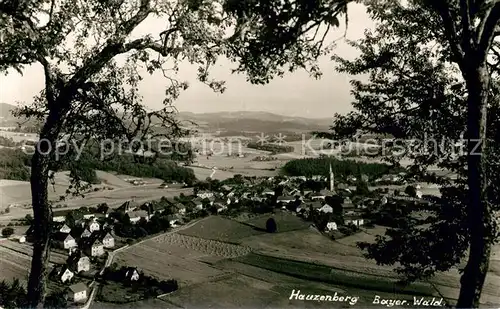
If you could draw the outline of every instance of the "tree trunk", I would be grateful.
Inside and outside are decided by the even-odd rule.
[[[50,238],[52,230],[52,210],[48,200],[48,182],[50,161],[57,141],[60,113],[55,111],[51,111],[41,132],[39,141],[32,159],[31,174],[31,187],[33,214],[33,236],[34,240],[32,261],[30,274],[28,282],[28,306],[31,308],[43,308],[43,304],[45,296],[45,291],[46,281],[50,251]]]
[[[458,301],[457,308],[478,308],[481,293],[489,266],[489,261],[491,249],[491,244],[488,227],[492,218],[487,201],[486,191],[487,181],[485,174],[486,166],[486,124],[489,81],[490,77],[487,68],[483,65],[469,71],[465,74],[468,92],[467,136],[468,140],[468,184],[469,188],[468,215],[468,226],[470,233],[470,245],[468,261],[461,279],[461,288]]]

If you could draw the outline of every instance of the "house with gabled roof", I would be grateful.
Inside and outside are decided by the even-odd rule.
[[[101,241],[105,249],[106,248],[114,248],[115,244],[115,240],[113,236],[108,232],[102,237]]]
[[[105,253],[104,249],[104,245],[102,243],[99,239],[95,239],[86,242],[83,245],[85,254],[92,257],[97,257],[101,256]]]
[[[90,220],[86,222],[85,226],[91,233],[100,230],[100,223],[95,220]]]
[[[69,234],[58,232],[52,236],[53,241],[60,247],[64,249],[69,249],[75,247],[77,247],[77,243],[74,237],[73,237]]]
[[[140,210],[135,210],[137,211],[132,211],[127,213],[129,217],[131,223],[134,224],[138,223],[141,219],[145,219],[145,220],[149,221],[150,217],[150,215],[146,212],[148,211]]]
[[[59,230],[59,232],[65,234],[69,234],[71,232],[71,228],[66,224],[64,224]]]
[[[333,209],[330,205],[326,204],[324,204],[320,209],[319,207],[319,211],[325,213],[333,213]]]
[[[86,238],[90,237],[92,233],[87,229],[85,228],[83,232],[81,233],[80,238]]]
[[[55,276],[57,279],[58,280],[63,283],[70,281],[74,277],[74,273],[73,272],[68,265],[65,265],[61,267],[56,267],[54,270]]]
[[[80,282],[79,283],[72,285],[68,288],[68,299],[76,303],[81,303],[86,301],[88,297],[87,292],[87,287],[84,283]]]
[[[79,250],[77,250],[77,251],[71,254],[68,258],[66,263],[71,270],[76,273],[85,272],[90,270],[90,265],[91,265],[89,257],[88,257]]]

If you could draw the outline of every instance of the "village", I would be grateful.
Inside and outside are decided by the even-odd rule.
[[[72,305],[83,304],[89,300],[96,286],[95,282],[109,276],[108,272],[112,265],[113,253],[155,235],[170,231],[201,218],[213,215],[234,218],[244,213],[254,214],[268,214],[271,219],[278,212],[284,212],[296,217],[315,228],[328,238],[337,239],[357,233],[362,229],[383,221],[387,224],[388,218],[380,215],[392,200],[405,201],[415,206],[427,204],[419,185],[408,185],[404,174],[385,175],[378,179],[368,179],[367,175],[349,176],[343,182],[335,183],[335,177],[330,164],[328,176],[306,176],[244,177],[240,175],[221,181],[208,178],[195,184],[190,195],[183,194],[141,204],[131,200],[114,209],[103,203],[98,205],[71,210],[56,210],[53,214],[54,228],[51,245],[52,255],[66,257],[65,263],[54,263],[50,273],[50,280],[57,290],[64,291],[64,298]],[[114,264],[115,280],[131,284],[146,276],[136,265],[121,265],[120,272],[116,270],[118,266]],[[12,236],[9,241],[24,244],[31,242],[33,228],[29,228],[24,236]],[[407,187],[403,192],[393,189],[391,193],[384,185],[397,184]],[[368,181],[381,186],[373,192],[367,188]],[[167,291],[177,285],[173,284],[159,293]],[[141,183],[141,179],[133,179],[137,183]],[[397,218],[388,219],[396,222]],[[162,187],[170,186],[165,183]]]

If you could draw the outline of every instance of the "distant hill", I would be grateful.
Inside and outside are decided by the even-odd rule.
[[[268,112],[257,111],[238,111],[236,112],[195,113],[189,112],[180,112],[178,116],[180,120],[194,122],[197,128],[202,131],[257,132],[294,132],[298,133],[316,131],[326,131],[332,122],[332,118],[326,118],[316,119],[300,117],[292,117],[280,115]],[[5,103],[0,103],[0,126],[17,126],[17,123],[25,121],[25,119],[20,119],[16,118],[12,115],[12,111],[16,109],[16,106]]]
[[[17,127],[19,123],[23,123],[23,126],[34,126],[36,125],[35,121],[32,121],[26,122],[27,119],[25,117],[17,118],[11,113],[16,109],[17,109],[17,106],[6,103],[0,103],[0,126],[3,127]]]
[[[326,118],[316,119],[300,117],[290,117],[267,112],[240,111],[236,112],[228,112],[206,113],[200,114],[188,112],[183,112],[179,113],[179,118],[183,120],[195,122],[201,130],[216,131],[232,131],[236,132],[241,131],[270,132],[299,132],[322,131],[327,130],[332,122],[332,118]]]

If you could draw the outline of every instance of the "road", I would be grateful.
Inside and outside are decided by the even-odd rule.
[[[83,198],[76,198],[70,199],[62,203],[69,205],[68,206],[59,210],[67,210],[76,209],[85,206],[95,206],[100,203],[107,203],[110,208],[117,207],[123,204],[123,203],[132,199],[139,203],[143,203],[148,201],[160,199],[162,196],[169,197],[177,196],[181,193],[188,195],[192,193],[192,188],[167,189],[159,188],[157,184],[153,185],[136,186],[125,188],[120,188],[113,190],[108,190],[89,193]],[[9,213],[0,216],[0,222],[9,222],[15,219],[19,219],[23,218],[28,214],[32,214],[32,208],[16,207],[11,207]],[[56,212],[58,209],[54,209]]]

